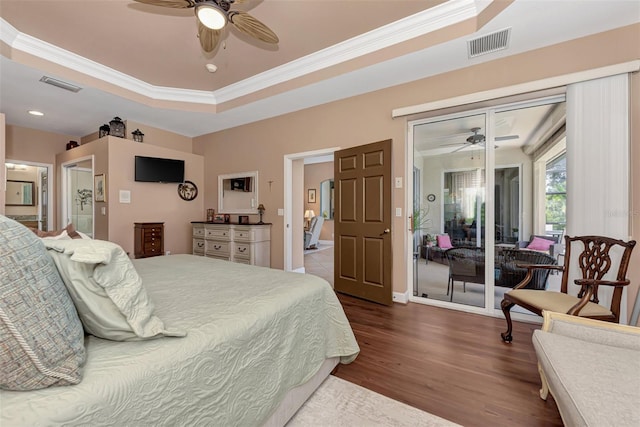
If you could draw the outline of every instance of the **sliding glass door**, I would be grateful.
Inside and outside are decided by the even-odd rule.
[[[548,194],[546,182],[548,157],[561,150],[561,134],[564,127],[564,98],[560,97],[416,121],[410,123],[413,175],[411,200],[413,209],[411,233],[408,239],[413,247],[412,284],[414,301],[484,313],[498,310],[503,294],[517,284],[524,276],[523,272],[514,267],[518,258],[534,256],[526,252],[527,241],[534,234],[557,234],[557,230],[548,230],[547,212],[556,213],[554,228],[561,227],[562,216],[556,215],[563,210],[559,200],[567,194]],[[566,187],[556,185],[556,191],[566,191]]]
[[[421,176],[421,182],[414,184],[418,198],[414,192],[414,224],[413,241],[418,243],[416,250],[419,255],[415,261],[414,296],[426,299],[478,307],[485,307],[485,266],[483,250],[485,238],[485,204],[486,199],[485,164],[485,113],[417,124],[413,127],[414,142],[414,176]]]

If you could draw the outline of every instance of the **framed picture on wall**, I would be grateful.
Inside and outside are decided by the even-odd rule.
[[[106,202],[106,181],[105,174],[94,175],[94,198],[95,202]]]
[[[308,189],[308,203],[316,203],[316,189]]]

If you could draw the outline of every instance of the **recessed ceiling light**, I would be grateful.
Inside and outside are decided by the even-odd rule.
[[[44,113],[41,112],[36,110],[29,110],[28,113],[34,116],[44,116]]]
[[[207,70],[211,73],[215,73],[217,70],[217,66],[213,64],[206,64],[205,66]]]

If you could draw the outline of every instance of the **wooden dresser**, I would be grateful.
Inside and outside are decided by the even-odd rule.
[[[271,224],[243,224],[192,222],[193,236],[193,254],[246,264],[270,267],[270,234]]]
[[[152,223],[135,223],[134,248],[134,254],[135,258],[143,258],[162,255],[164,254],[164,223],[158,222]]]

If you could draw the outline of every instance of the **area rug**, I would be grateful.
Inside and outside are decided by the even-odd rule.
[[[316,253],[327,249],[333,249],[334,245],[333,244],[329,244],[319,243],[316,249],[312,249],[304,250],[304,255]]]
[[[312,426],[333,427],[372,427],[376,426],[401,427],[408,426],[435,427],[449,427],[458,425],[441,418],[369,390],[331,375],[323,383],[288,423],[286,427],[308,427]]]

